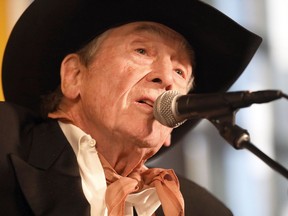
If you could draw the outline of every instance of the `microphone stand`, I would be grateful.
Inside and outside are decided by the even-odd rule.
[[[218,130],[220,135],[230,144],[237,150],[242,149],[247,149],[259,158],[264,162],[270,167],[279,173],[287,179],[288,179],[288,170],[284,167],[272,159],[260,150],[254,145],[250,142],[250,137],[248,131],[240,127],[234,123],[236,110],[235,112],[229,113],[227,112],[226,114],[215,117],[208,119]]]

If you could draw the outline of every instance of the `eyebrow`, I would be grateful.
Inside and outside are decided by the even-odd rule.
[[[134,28],[133,32],[146,32],[154,34],[156,34],[163,37],[167,37],[172,40],[178,40],[181,46],[183,46],[185,50],[186,50],[191,61],[192,68],[192,72],[188,82],[189,87],[190,85],[190,89],[194,89],[194,73],[196,64],[195,57],[195,53],[193,48],[191,44],[186,40],[184,36],[177,32],[164,26],[163,27],[156,25],[148,23],[142,23]]]

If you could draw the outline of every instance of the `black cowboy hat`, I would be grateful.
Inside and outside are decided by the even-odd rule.
[[[196,54],[195,88],[193,93],[203,93],[225,91],[231,86],[244,70],[255,53],[261,42],[261,38],[247,30],[214,8],[198,0],[180,0],[176,1],[168,0],[35,0],[22,15],[16,24],[8,41],[3,60],[2,76],[5,100],[11,102],[22,105],[38,112],[40,105],[40,96],[48,93],[55,89],[60,83],[59,71],[61,62],[65,55],[76,51],[100,33],[114,26],[135,21],[151,21],[161,23],[173,29],[183,35],[190,43],[194,49]],[[172,138],[173,143],[191,128],[198,120],[193,120],[176,129]]]

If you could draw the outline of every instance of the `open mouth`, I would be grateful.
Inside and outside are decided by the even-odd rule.
[[[153,104],[155,104],[150,100],[139,100],[138,103],[145,104],[153,108]]]

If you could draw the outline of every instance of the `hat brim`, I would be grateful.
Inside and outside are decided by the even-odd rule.
[[[183,35],[190,43],[195,50],[197,66],[195,73],[195,93],[203,93],[223,91],[227,90],[243,72],[261,43],[261,38],[236,23],[228,17],[214,8],[200,1],[186,0],[171,1],[167,0],[147,0],[143,1],[123,0],[107,0],[103,1],[83,0],[35,0],[22,15],[16,24],[7,43],[3,61],[2,76],[5,100],[11,102],[25,106],[37,112],[39,111],[40,97],[54,90],[60,83],[59,71],[61,62],[65,55],[76,51],[93,38],[104,31],[119,24],[137,21],[151,21],[161,23],[173,29]],[[173,144],[190,128],[197,123],[197,119],[188,122],[173,132]]]

